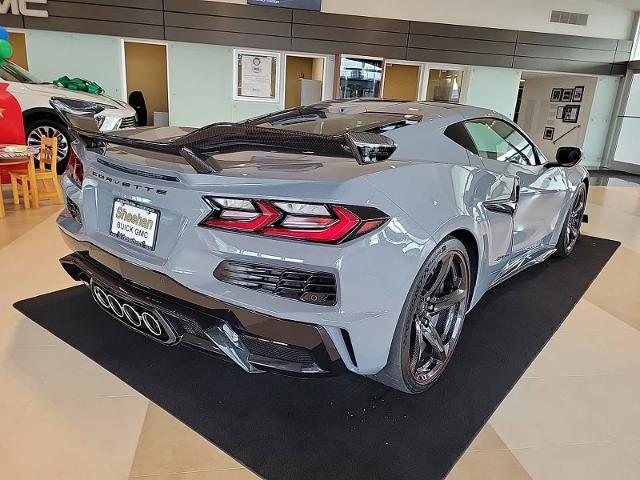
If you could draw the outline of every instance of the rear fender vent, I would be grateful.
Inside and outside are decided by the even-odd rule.
[[[337,296],[336,280],[333,274],[322,272],[312,272],[276,267],[268,265],[261,265],[230,261],[223,261],[214,272],[214,276],[220,281],[242,287],[304,302],[320,305],[332,306],[336,304]]]
[[[558,23],[574,25],[583,26],[587,25],[589,15],[580,13],[559,11],[555,10],[551,11],[550,23]]]

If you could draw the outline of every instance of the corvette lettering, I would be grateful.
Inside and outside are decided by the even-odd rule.
[[[143,185],[135,184],[117,179],[104,174],[95,170],[91,172],[91,176],[103,181],[126,188],[129,188],[149,193],[154,193],[158,195],[166,195],[168,191],[160,189]]]

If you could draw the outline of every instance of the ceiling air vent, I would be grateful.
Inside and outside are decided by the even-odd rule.
[[[553,10],[551,14],[550,22],[555,23],[569,24],[572,25],[586,26],[588,19],[589,15],[587,14],[568,12]]]

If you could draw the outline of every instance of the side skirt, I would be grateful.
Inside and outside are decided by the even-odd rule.
[[[527,251],[511,260],[507,264],[501,273],[492,284],[490,288],[492,288],[514,276],[524,270],[534,265],[542,263],[556,252],[556,248],[554,247],[543,246],[533,250]]]

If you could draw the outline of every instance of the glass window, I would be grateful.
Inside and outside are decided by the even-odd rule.
[[[383,66],[383,61],[374,59],[341,57],[340,70],[340,88],[339,97],[344,99],[349,98],[376,97],[380,96]]]
[[[379,133],[414,124],[420,120],[420,116],[380,112],[365,112],[352,114],[336,112],[332,112],[330,108],[303,107],[282,112],[271,114],[247,121],[247,124],[265,128],[271,128],[325,135],[340,135],[353,130]]]
[[[465,122],[464,126],[475,144],[479,156],[488,159],[508,162],[512,162],[524,165],[537,165],[541,164],[535,152],[535,147],[513,126],[506,122],[496,119],[479,119]]]
[[[463,75],[463,71],[459,70],[445,70],[431,69],[429,72],[429,77],[427,91],[427,101],[454,103],[459,103],[460,99],[460,94],[462,87]]]
[[[0,66],[0,78],[6,81],[12,82],[25,83],[36,84],[40,84],[44,83],[31,74],[26,70],[11,62],[6,62]]]

